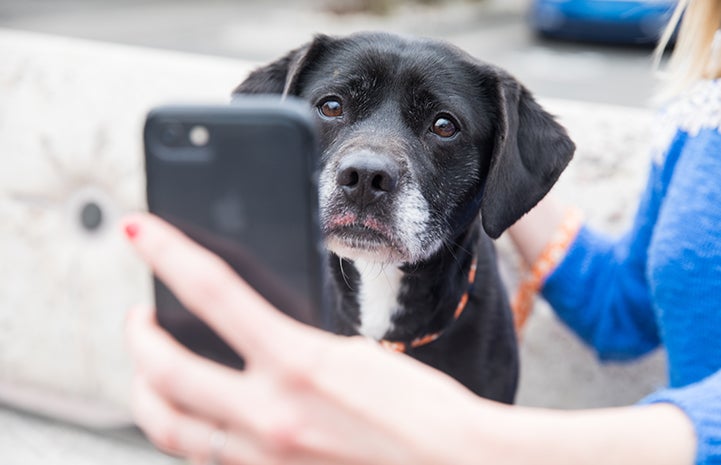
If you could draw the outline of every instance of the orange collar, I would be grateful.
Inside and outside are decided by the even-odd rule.
[[[439,338],[443,333],[445,329],[419,337],[413,340],[409,343],[385,340],[380,340],[379,343],[385,348],[396,352],[403,353],[412,348],[416,348],[432,342]],[[466,308],[469,298],[469,294],[475,279],[477,267],[477,257],[474,256],[468,274],[468,287],[460,299],[454,313],[453,321],[457,320]]]

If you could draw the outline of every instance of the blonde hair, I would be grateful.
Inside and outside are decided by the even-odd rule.
[[[662,97],[669,97],[677,94],[699,79],[713,79],[721,77],[721,44],[714,44],[719,41],[714,39],[716,31],[721,27],[721,0],[680,0],[663,34],[655,51],[655,61],[657,70],[663,54],[678,26],[678,35],[674,49],[662,75],[664,81],[664,87],[661,92]]]

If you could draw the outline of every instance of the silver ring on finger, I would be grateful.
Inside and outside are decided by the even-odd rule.
[[[220,429],[216,429],[211,433],[210,440],[210,456],[207,465],[222,465],[221,456],[223,450],[227,442],[227,434],[224,430]]]

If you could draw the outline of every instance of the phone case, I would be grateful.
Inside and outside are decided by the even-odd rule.
[[[178,227],[193,239],[220,256],[244,279],[276,307],[303,322],[323,328],[326,315],[322,296],[321,247],[318,226],[316,175],[317,143],[307,104],[268,97],[249,97],[235,100],[231,106],[167,106],[154,109],[148,115],[144,133],[148,206],[150,211]],[[206,325],[184,308],[163,283],[155,279],[155,298],[159,323],[179,341],[200,355],[236,368],[243,368],[243,360]],[[244,311],[240,302],[237,311]]]

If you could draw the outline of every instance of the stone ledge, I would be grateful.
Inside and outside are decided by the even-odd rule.
[[[47,391],[49,403],[13,397],[4,401],[27,406],[31,404],[48,413],[61,414],[57,407],[74,398],[77,405],[88,404],[89,411],[80,416],[86,419],[102,405],[108,410],[97,418],[122,418],[117,412],[127,412],[127,389],[130,366],[123,347],[122,329],[125,311],[133,304],[151,302],[149,277],[121,238],[115,223],[123,213],[144,208],[144,182],[142,152],[142,127],[146,111],[155,105],[170,102],[224,102],[253,65],[249,63],[4,30],[0,30],[0,54],[4,58],[0,73],[0,139],[6,168],[0,171],[0,194],[9,200],[0,203],[0,264],[0,280],[4,283],[0,298],[0,384],[0,399],[27,386],[35,393]],[[79,213],[85,203],[96,202],[103,210],[104,224],[92,234],[80,227]]]

